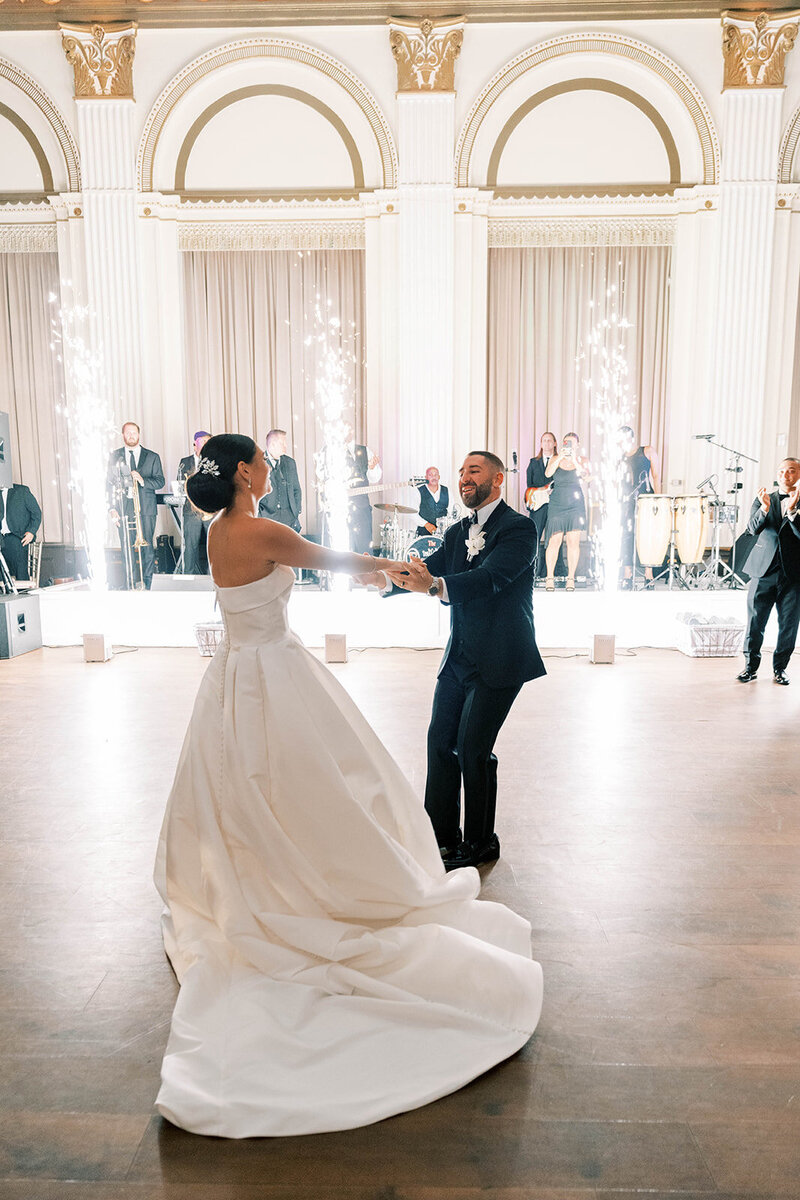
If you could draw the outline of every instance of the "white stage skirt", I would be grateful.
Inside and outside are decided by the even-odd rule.
[[[599,592],[547,593],[537,589],[534,595],[534,617],[539,648],[588,649],[594,634],[614,634],[619,647],[676,648],[679,641],[679,614],[690,612],[709,618],[746,620],[746,593],[742,591],[667,591],[624,593],[608,596]],[[213,592],[91,592],[86,585],[64,585],[39,591],[44,646],[80,645],[84,633],[106,633],[115,646],[195,646],[194,624],[220,620]],[[384,599],[374,591],[355,590],[339,594],[295,587],[289,606],[290,624],[308,647],[323,647],[326,634],[346,634],[348,648],[392,647],[441,648],[446,644],[450,624],[448,608],[427,597],[414,595]],[[777,629],[774,613],[767,630],[765,646],[774,647]]]

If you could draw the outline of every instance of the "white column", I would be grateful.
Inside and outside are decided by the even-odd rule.
[[[105,25],[61,25],[62,41],[67,60],[73,68],[83,187],[82,205],[86,264],[85,286],[90,313],[93,349],[102,361],[102,372],[116,419],[120,421],[129,418],[142,422],[142,396],[141,293],[137,253],[133,70],[136,28],[131,22]]]
[[[455,301],[454,324],[454,382],[453,387],[452,468],[457,468],[469,449],[488,448],[502,456],[507,452],[505,447],[486,446],[487,408],[487,313],[488,291],[488,199],[475,189],[458,189],[455,195],[455,253],[454,276]]]
[[[427,466],[449,462],[452,444],[454,279],[454,187],[453,183],[454,93],[422,93],[398,95],[399,221],[398,323],[399,403],[402,414],[400,468],[411,473],[422,473]]]
[[[763,443],[777,193],[777,160],[781,129],[784,63],[798,33],[795,13],[760,14],[754,19],[743,13],[725,12],[722,17],[724,62],[723,125],[720,202],[719,285],[711,412],[717,436],[728,445],[761,460],[758,466],[744,462],[740,498],[746,513],[758,482],[771,482],[775,468],[774,446]]]
[[[121,422],[128,418],[141,420],[142,399],[139,272],[137,258],[135,190],[134,103],[133,99],[77,99],[79,138],[83,176],[83,198],[87,293],[96,351],[102,356],[105,379],[114,412]]]

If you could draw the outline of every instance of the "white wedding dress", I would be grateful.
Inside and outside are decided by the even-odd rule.
[[[241,587],[217,589],[227,635],[201,683],[165,815],[156,867],[156,883],[165,903],[165,946],[180,982],[157,1100],[158,1112],[187,1131],[235,1138],[310,1133],[357,1127],[427,1103],[457,1089],[524,1046],[538,1022],[542,998],[542,968],[531,960],[529,923],[499,904],[477,900],[480,876],[471,868],[445,874],[427,814],[410,785],[344,689],[288,628],[286,610],[293,579],[291,568],[279,567],[266,577]]]

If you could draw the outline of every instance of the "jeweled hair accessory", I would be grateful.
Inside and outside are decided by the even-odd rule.
[[[221,475],[216,461],[209,457],[201,457],[198,467],[198,473],[201,473],[218,477]]]

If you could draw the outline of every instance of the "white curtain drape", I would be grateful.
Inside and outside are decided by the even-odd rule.
[[[620,332],[611,322],[604,333],[609,349],[619,345],[627,361],[631,424],[640,443],[653,445],[662,459],[662,479],[667,441],[670,247],[629,247],[550,247],[491,249],[489,255],[487,444],[509,459],[513,449],[520,453],[519,496],[510,489],[510,500],[522,501],[527,462],[537,451],[542,432],[552,431],[560,442],[565,432],[576,431],[589,458],[598,453],[596,423],[592,418],[592,395],[585,382],[587,360],[582,357],[592,333],[616,313],[631,324]]]
[[[303,493],[303,526],[313,533],[317,528],[314,455],[321,447],[321,429],[317,414],[316,382],[324,375],[324,357],[329,346],[341,357],[348,382],[345,399],[357,436],[361,436],[365,392],[364,335],[364,256],[361,250],[188,251],[183,254],[186,377],[186,428],[246,433],[262,443],[269,428],[282,428],[288,432],[288,453],[296,459]]]
[[[14,482],[27,484],[42,508],[43,524],[39,536],[49,541],[74,541],[69,480],[69,454],[64,419],[57,411],[64,397],[64,379],[57,339],[58,306],[49,299],[60,292],[57,253],[0,253],[0,411],[9,412]]]

